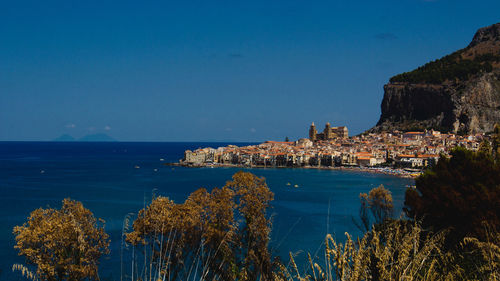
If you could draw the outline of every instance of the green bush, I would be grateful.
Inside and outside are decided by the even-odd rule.
[[[464,50],[460,50],[442,58],[428,63],[410,72],[399,74],[389,79],[391,83],[397,82],[420,83],[425,83],[438,84],[448,80],[452,81],[456,79],[461,80],[466,80],[470,78],[474,75],[481,72],[490,72],[493,68],[491,63],[500,61],[500,55],[490,54],[477,55],[473,60],[460,58]]]
[[[461,241],[466,236],[470,236],[485,239],[486,235],[484,231],[483,221],[497,229],[500,227],[500,166],[488,153],[478,153],[459,147],[451,151],[451,158],[441,156],[437,164],[421,176],[416,179],[416,189],[411,188],[406,191],[404,210],[409,218],[421,220],[425,228],[429,228],[435,231],[452,228],[449,238],[451,244]]]

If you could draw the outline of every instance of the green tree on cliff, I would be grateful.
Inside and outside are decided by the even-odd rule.
[[[494,127],[493,135],[492,138],[492,142],[493,150],[495,157],[497,160],[500,159],[500,124],[497,123]]]
[[[478,153],[480,153],[486,156],[490,156],[491,158],[493,151],[489,141],[485,139],[481,142],[479,147],[478,149]]]

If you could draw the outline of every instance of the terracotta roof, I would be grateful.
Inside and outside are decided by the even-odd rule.
[[[404,158],[415,158],[415,155],[407,154],[399,154],[401,155],[397,155],[397,157]]]
[[[420,134],[418,135],[423,134],[424,134],[424,132],[407,132],[403,134]]]
[[[369,160],[373,157],[369,157],[363,156],[364,157],[359,157],[356,159],[361,160]]]
[[[417,156],[419,157],[417,158],[434,158],[439,157],[439,155],[433,154],[422,154]]]

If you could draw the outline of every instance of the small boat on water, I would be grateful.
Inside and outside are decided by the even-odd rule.
[[[294,187],[297,188],[300,186],[297,184],[295,184]]]
[[[164,159],[162,158],[160,158],[160,161],[164,161]]]
[[[292,184],[289,182],[285,185],[290,186]]]
[[[141,167],[137,165],[134,166],[135,169],[139,169]]]
[[[404,168],[404,171],[416,173],[418,173],[422,172],[422,169],[408,168]]]

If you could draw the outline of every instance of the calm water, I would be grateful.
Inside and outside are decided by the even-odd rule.
[[[222,143],[105,143],[0,142],[0,280],[21,280],[18,273],[11,273],[12,263],[24,263],[23,259],[15,255],[12,228],[23,223],[31,211],[39,207],[60,207],[62,199],[69,197],[80,201],[97,216],[106,220],[106,230],[112,238],[111,254],[102,260],[101,275],[104,279],[119,280],[119,254],[121,230],[124,216],[131,212],[137,212],[151,197],[152,192],[169,197],[177,202],[183,202],[190,193],[200,187],[210,188],[223,186],[239,168],[198,168],[166,167],[162,163],[176,161],[183,157],[183,150],[209,146],[215,147],[228,145]],[[289,251],[295,252],[300,250],[316,252],[327,232],[332,233],[341,240],[345,232],[360,234],[351,219],[359,213],[359,192],[366,192],[382,183],[392,192],[398,214],[401,210],[406,185],[412,184],[412,180],[377,174],[309,169],[245,169],[259,176],[264,176],[275,197],[271,211],[274,215],[271,245],[277,255],[287,257]]]

